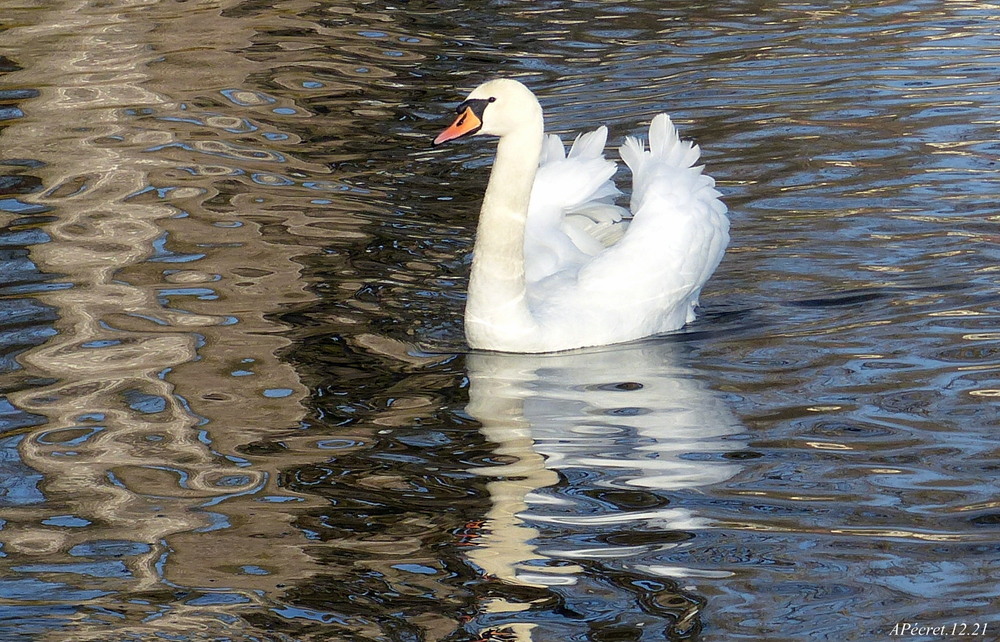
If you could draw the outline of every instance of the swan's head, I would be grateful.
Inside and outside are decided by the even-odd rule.
[[[510,79],[496,79],[480,85],[456,109],[458,116],[451,125],[434,139],[435,145],[469,135],[484,135],[503,136],[518,130],[541,122],[542,112],[540,105],[532,92],[520,82]]]

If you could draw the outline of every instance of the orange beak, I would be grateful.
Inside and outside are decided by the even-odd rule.
[[[434,139],[433,144],[436,145],[474,133],[482,127],[482,122],[471,107],[467,107],[456,119],[451,125],[443,131]]]

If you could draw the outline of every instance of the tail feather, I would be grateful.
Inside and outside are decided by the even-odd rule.
[[[645,159],[646,154],[645,145],[642,140],[632,136],[627,136],[624,143],[619,149],[621,157],[626,164],[634,174],[638,172]]]
[[[700,147],[699,146],[688,141],[688,142],[683,143],[688,147],[681,161],[681,166],[686,167],[693,167],[695,163],[699,160],[701,153]]]
[[[603,153],[607,138],[608,130],[604,125],[595,130],[578,135],[571,148],[568,157],[571,158],[603,158]]]
[[[653,156],[662,156],[667,154],[676,144],[680,142],[676,129],[668,115],[664,113],[654,117],[650,125],[649,130],[650,151]]]
[[[540,159],[540,165],[556,160],[564,159],[566,155],[564,146],[560,138],[555,135],[549,135],[544,138]]]
[[[700,157],[700,147],[689,141],[681,141],[676,128],[667,114],[663,113],[656,116],[652,121],[649,127],[649,148],[648,152],[642,140],[631,136],[627,137],[619,151],[626,164],[635,172],[640,170],[645,161],[651,157],[664,164],[677,167],[688,168],[693,166]]]
[[[681,140],[675,126],[668,115],[664,113],[653,118],[649,128],[649,150],[640,139],[628,137],[620,149],[620,155],[632,171],[633,175],[632,211],[634,215],[641,207],[650,188],[661,192],[665,185],[682,184],[689,180],[695,180],[699,186],[711,187],[715,183],[708,177],[701,176],[702,166],[695,166],[700,157],[700,148],[692,142]],[[693,184],[687,189],[694,189]]]

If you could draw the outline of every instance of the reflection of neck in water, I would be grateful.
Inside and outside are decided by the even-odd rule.
[[[537,551],[530,541],[548,524],[585,531],[634,524],[659,530],[707,528],[709,522],[684,508],[660,508],[645,510],[582,511],[573,499],[581,493],[545,493],[541,491],[560,482],[559,471],[581,470],[587,487],[666,493],[724,482],[741,469],[735,462],[690,455],[737,450],[742,445],[729,437],[742,430],[721,399],[678,364],[675,345],[660,341],[575,353],[544,355],[471,354],[467,359],[470,382],[468,413],[482,423],[482,433],[497,445],[495,455],[515,461],[474,472],[494,478],[488,485],[492,503],[483,532],[468,557],[490,575],[519,585],[546,586],[574,584],[579,567],[571,565],[527,563],[544,558],[624,558],[635,552],[628,549]],[[562,482],[563,487],[576,485],[568,475]],[[682,575],[684,571],[664,569],[664,574]]]

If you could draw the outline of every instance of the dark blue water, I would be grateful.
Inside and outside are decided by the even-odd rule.
[[[845,3],[387,2],[15,2],[0,20],[0,640],[712,640],[998,639],[1000,300],[999,294],[1000,3],[914,1]],[[428,144],[472,86],[494,76],[517,77],[539,94],[550,131],[566,135],[607,123],[613,147],[663,110],[697,143],[732,212],[732,247],[703,295],[701,318],[679,333],[626,345],[548,356],[473,354],[462,345],[461,315],[476,217],[493,150],[487,140],[435,149]]]

